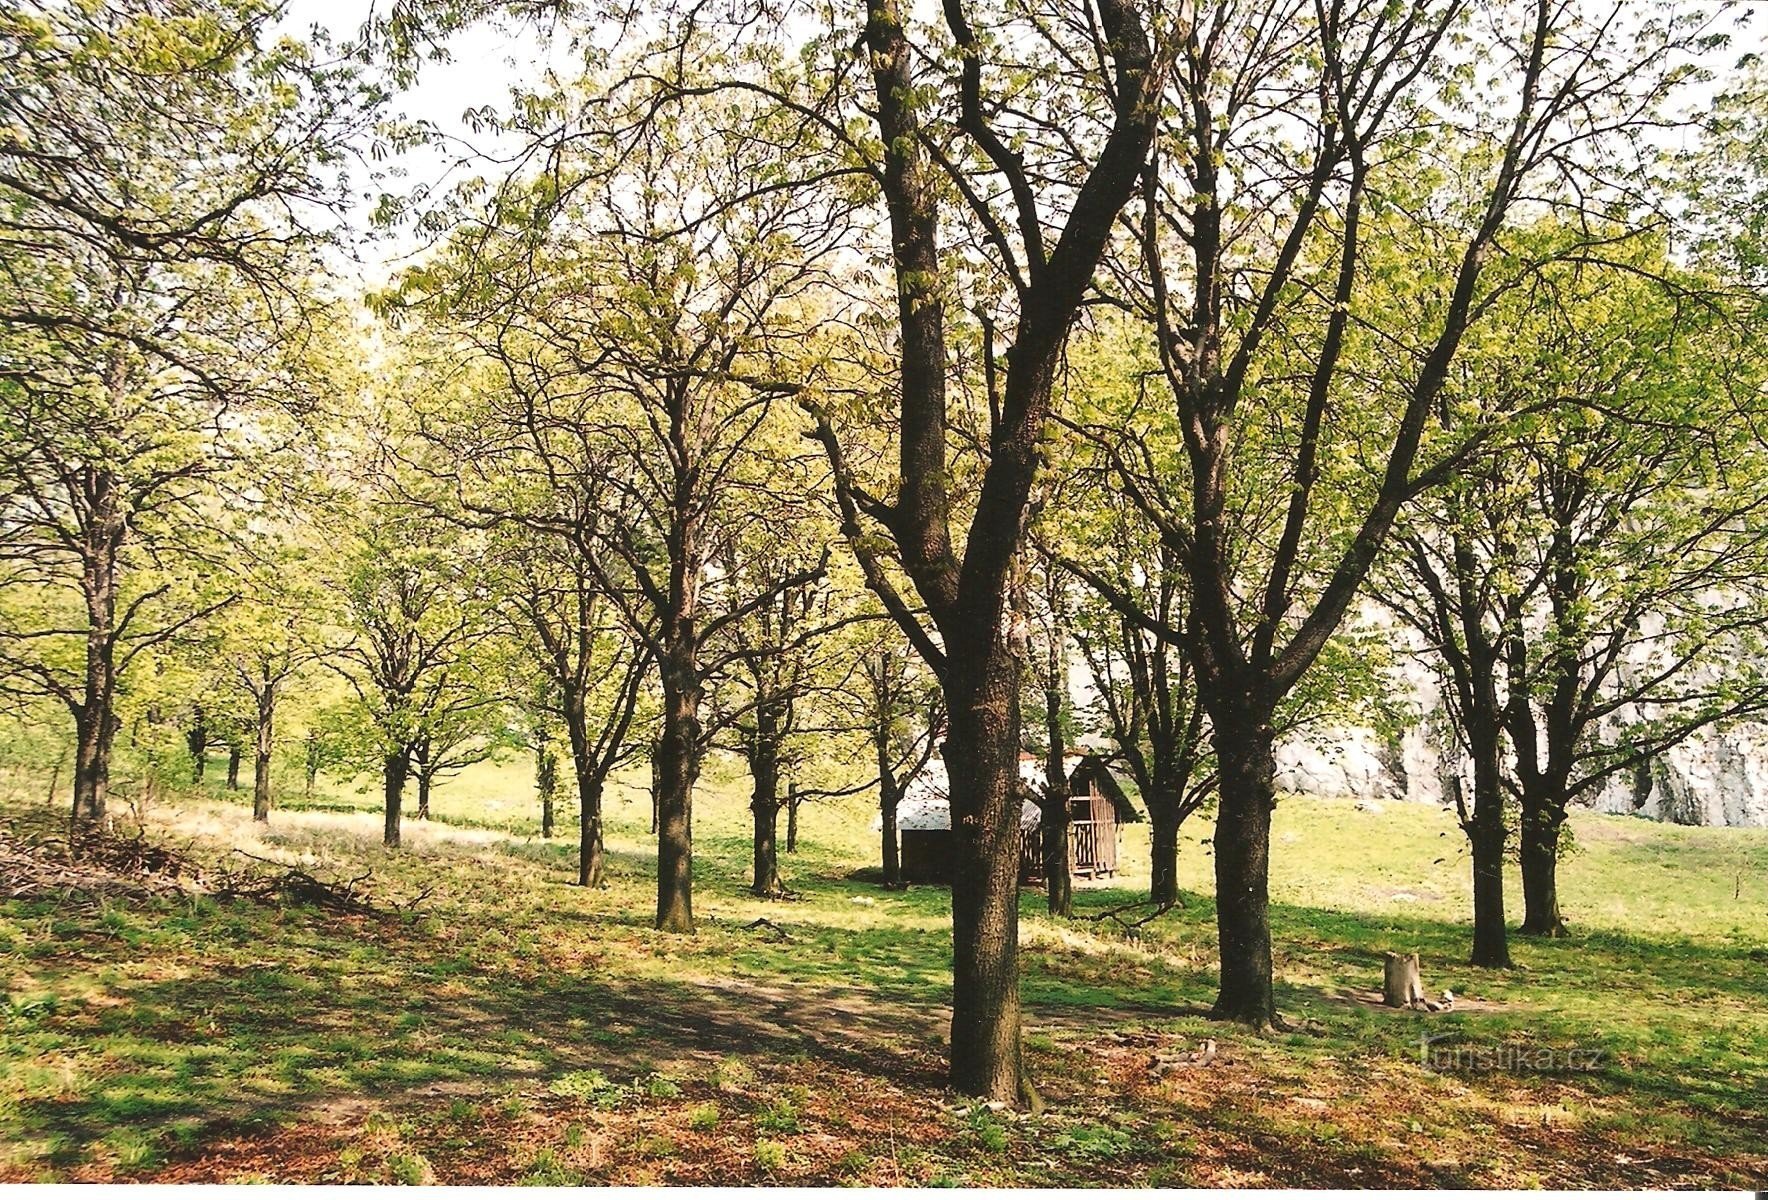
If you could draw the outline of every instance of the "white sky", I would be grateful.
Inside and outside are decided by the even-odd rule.
[[[361,198],[365,191],[402,193],[421,183],[436,192],[486,170],[484,165],[458,165],[470,147],[485,151],[495,149],[483,136],[471,133],[462,119],[463,113],[488,105],[503,108],[512,84],[531,83],[554,55],[532,31],[512,32],[489,22],[479,22],[450,39],[448,61],[424,63],[416,85],[394,96],[388,113],[431,123],[458,144],[448,150],[430,149],[406,153],[394,161],[372,165],[391,176],[376,188],[361,167],[352,174],[359,202],[350,222],[359,231],[366,230],[373,200]],[[371,0],[291,0],[283,28],[303,37],[317,24],[339,41],[354,37],[371,10]],[[339,272],[373,287],[404,263],[416,244],[409,236],[358,241],[359,264],[337,262]]]
[[[498,149],[481,135],[471,134],[462,119],[463,113],[489,104],[502,109],[513,84],[531,84],[548,64],[569,77],[569,48],[530,27],[513,31],[493,21],[480,21],[450,39],[448,61],[424,63],[416,85],[394,97],[390,112],[433,124],[455,143],[450,150],[430,149],[404,154],[397,161],[375,165],[390,176],[378,189],[358,170],[357,191],[407,192],[421,183],[435,192],[490,169],[486,163],[460,165],[471,148],[486,151]],[[374,0],[291,0],[284,27],[303,36],[316,24],[341,41],[354,35],[370,12]],[[409,235],[359,240],[360,265],[340,262],[339,272],[374,287],[407,261],[417,244]],[[1768,15],[1768,0],[1744,4],[1719,26],[1732,34],[1731,46],[1710,56],[1707,65],[1723,78],[1745,52],[1764,50],[1762,33],[1748,18]],[[1697,106],[1710,102],[1713,84],[1686,92],[1684,102]],[[359,230],[365,230],[373,197],[360,201],[351,223]]]

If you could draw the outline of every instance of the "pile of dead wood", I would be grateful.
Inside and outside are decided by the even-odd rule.
[[[307,904],[331,913],[361,916],[383,916],[411,909],[428,895],[427,891],[400,905],[377,907],[368,893],[369,871],[347,879],[324,879],[302,869],[237,851],[233,854],[250,861],[244,867],[206,866],[193,857],[190,847],[178,848],[149,840],[141,829],[127,833],[100,825],[79,825],[58,830],[0,828],[0,900],[127,901],[205,897],[224,902],[243,901],[271,904]]]

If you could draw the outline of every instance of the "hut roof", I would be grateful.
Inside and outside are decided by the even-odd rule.
[[[949,793],[949,779],[943,760],[932,759],[906,786],[898,808],[897,819],[898,830],[947,830],[951,827]],[[1041,814],[1035,802],[1027,798],[1022,800],[1020,824],[1022,830],[1037,829],[1041,820]],[[1022,781],[1032,787],[1041,786],[1042,768],[1036,761],[1022,758],[1019,764],[1019,774]]]
[[[1101,792],[1112,804],[1119,823],[1139,823],[1143,818],[1128,797],[1104,756],[1097,754],[1089,754],[1079,757],[1078,761],[1069,770],[1071,785],[1078,781],[1096,782]]]
[[[943,760],[933,759],[906,785],[897,816],[898,830],[946,830],[950,828],[949,780]],[[1065,760],[1071,782],[1080,779],[1096,781],[1102,794],[1111,801],[1120,823],[1141,822],[1141,816],[1130,801],[1101,755],[1069,755]],[[1034,757],[1021,755],[1018,775],[1029,791],[1041,789],[1044,783],[1043,763]],[[1027,796],[1021,803],[1020,827],[1023,831],[1036,829],[1042,819],[1036,801]]]

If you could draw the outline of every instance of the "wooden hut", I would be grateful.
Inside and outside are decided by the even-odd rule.
[[[1142,820],[1101,756],[1079,754],[1066,760],[1070,801],[1070,865],[1076,879],[1093,879],[1112,876],[1118,870],[1119,826]],[[935,760],[908,785],[897,816],[901,866],[905,882],[950,884],[953,870],[949,796],[943,763]],[[1020,873],[1022,882],[1041,881],[1040,811],[1035,798],[1043,788],[1044,773],[1041,761],[1026,755],[1019,764],[1022,787]]]
[[[1102,756],[1091,754],[1068,759],[1069,828],[1069,857],[1072,877],[1092,879],[1115,876],[1119,866],[1119,826],[1142,820]],[[1021,878],[1027,881],[1042,881],[1043,869],[1040,829],[1021,830]]]

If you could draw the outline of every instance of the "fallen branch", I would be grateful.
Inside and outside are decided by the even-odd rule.
[[[1171,910],[1176,903],[1164,901],[1154,905],[1151,911],[1133,920],[1126,918],[1125,914],[1148,907],[1153,901],[1137,901],[1095,913],[1080,914],[1079,919],[1094,922],[1114,921],[1126,934],[1134,934],[1143,927]]]
[[[372,872],[339,881],[324,879],[305,870],[239,850],[232,851],[258,865],[238,870],[206,870],[187,847],[177,848],[150,842],[141,829],[127,836],[98,826],[73,830],[65,837],[0,830],[0,899],[61,901],[185,899],[204,896],[221,902],[246,901],[269,904],[307,904],[334,914],[379,917],[411,911],[431,893],[427,887],[403,904],[381,909],[371,901],[367,888]]]
[[[761,917],[741,927],[746,931],[753,931],[770,930],[776,935],[772,940],[777,943],[794,941],[791,935],[782,928],[767,918]]]

